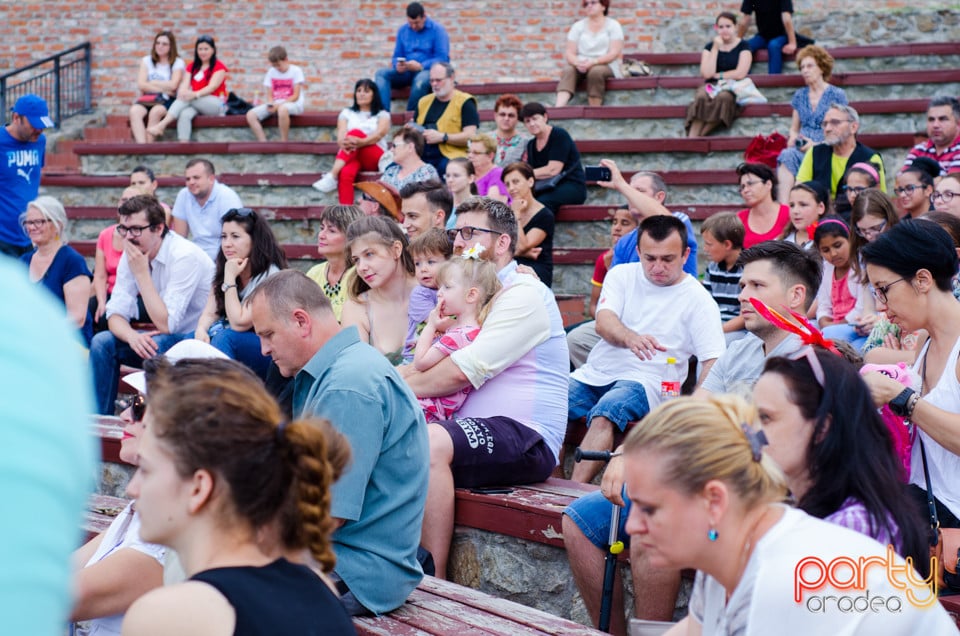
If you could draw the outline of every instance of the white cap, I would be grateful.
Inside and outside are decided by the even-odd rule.
[[[228,359],[228,356],[208,343],[193,339],[181,341],[172,347],[163,355],[171,364],[183,359]],[[143,370],[123,376],[123,381],[140,393],[146,394],[146,385],[145,374]]]

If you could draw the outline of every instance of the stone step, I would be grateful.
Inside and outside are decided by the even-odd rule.
[[[835,72],[886,71],[907,68],[957,68],[960,64],[960,42],[925,42],[882,45],[825,47],[835,60]],[[626,59],[642,60],[647,63],[655,74],[672,75],[690,75],[698,72],[701,55],[700,51],[677,53],[651,53],[633,52],[625,54]],[[766,73],[768,56],[766,49],[754,53],[754,63],[751,69],[751,75]],[[795,56],[787,56],[785,66],[786,73],[796,72]]]
[[[850,101],[860,101],[927,97],[939,94],[955,95],[960,93],[960,71],[953,68],[940,69],[921,66],[917,68],[877,72],[868,71],[835,73],[830,82],[844,89]],[[652,105],[685,104],[690,101],[693,91],[703,83],[701,77],[692,75],[657,75],[609,80],[605,104],[610,105]],[[477,85],[463,84],[458,88],[476,96],[481,109],[491,108],[500,94],[514,93],[523,101],[539,101],[549,105],[553,102],[556,86],[556,81],[537,82],[515,82]],[[788,103],[796,89],[804,85],[800,75],[776,75],[760,74],[750,76],[766,98],[772,103]],[[406,91],[395,91],[392,109],[401,113],[405,108],[406,101],[398,98]],[[574,104],[583,103],[584,97],[579,95]]]
[[[550,118],[554,124],[562,126],[576,139],[617,139],[643,137],[662,137],[667,131],[684,137],[683,124],[686,111],[686,105],[660,106],[608,106],[597,108],[578,106],[550,109]],[[892,99],[886,100],[856,102],[852,104],[861,115],[861,129],[875,133],[923,130],[927,99]],[[789,129],[792,108],[789,103],[773,103],[747,106],[731,128],[718,131],[715,136],[753,136],[760,130],[768,133],[778,129],[785,134]],[[195,118],[194,137],[197,142],[253,141],[253,137],[241,116]],[[306,114],[301,121],[295,118],[290,135],[292,141],[325,142],[334,141],[336,134],[336,122],[326,113]],[[493,110],[481,110],[481,132],[495,134]],[[395,126],[402,125],[404,118],[400,113],[394,113],[393,118]],[[267,127],[268,138],[276,137],[276,133]]]
[[[98,143],[76,143],[73,151],[81,157],[82,172],[87,175],[126,175],[138,164],[150,165],[157,174],[178,174],[189,160],[196,158],[210,158],[219,172],[244,174],[273,173],[310,176],[314,179],[332,166],[336,145],[328,143],[273,143],[250,142],[198,143],[163,142],[149,145]],[[731,169],[739,163],[752,137],[717,136],[702,138],[591,139],[576,141],[585,165],[594,165],[604,158],[614,159],[624,166],[643,165],[644,169],[662,171],[717,169],[722,170]],[[914,143],[913,133],[866,134],[859,136],[863,142],[889,157],[887,161],[899,162]]]

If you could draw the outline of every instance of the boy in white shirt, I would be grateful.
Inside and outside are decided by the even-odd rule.
[[[247,122],[258,141],[267,141],[261,122],[272,115],[277,114],[281,142],[288,141],[291,116],[302,114],[304,109],[304,96],[305,78],[301,68],[288,62],[286,49],[281,46],[274,46],[268,53],[268,59],[272,67],[265,75],[263,84],[268,90],[268,102],[257,106],[246,113]]]

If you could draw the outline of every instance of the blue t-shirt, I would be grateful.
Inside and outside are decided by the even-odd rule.
[[[619,240],[615,246],[610,268],[623,263],[639,262],[639,255],[637,249],[637,243],[638,229],[635,229]],[[681,212],[673,212],[674,216],[683,222],[687,229],[687,244],[690,250],[688,257],[682,269],[694,277],[698,277],[697,264],[698,245],[695,231],[689,217]]]
[[[84,258],[75,249],[65,244],[57,252],[53,260],[41,279],[37,282],[42,284],[63,303],[65,303],[63,285],[79,276],[85,276],[92,280],[92,275],[87,266]],[[92,318],[88,309],[84,326],[80,329],[85,342],[89,344],[93,334],[93,323]],[[23,255],[21,259],[28,268],[36,249]]]
[[[29,202],[37,198],[45,153],[45,137],[41,134],[36,142],[22,142],[12,137],[5,128],[0,128],[0,206],[0,242],[21,247],[29,247],[30,243],[19,222],[20,215],[25,211]]]
[[[296,418],[314,416],[326,418],[349,440],[352,451],[351,463],[332,489],[331,515],[345,521],[332,536],[337,561],[335,570],[363,606],[378,614],[390,611],[400,606],[422,579],[422,570],[416,558],[426,498],[429,468],[429,452],[424,414],[413,393],[383,355],[373,347],[360,341],[356,327],[348,327],[336,334],[311,358],[294,379],[293,412]]]
[[[13,259],[0,257],[0,296],[6,300],[6,309],[0,312],[0,376],[4,385],[0,395],[0,499],[8,512],[0,528],[0,612],[4,633],[37,636],[61,636],[73,602],[70,556],[80,543],[83,515],[88,495],[94,486],[96,446],[88,426],[89,413],[93,412],[92,379],[76,331],[66,318],[63,308],[30,281],[22,266]]]

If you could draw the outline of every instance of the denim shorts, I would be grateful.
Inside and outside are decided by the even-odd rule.
[[[591,386],[578,381],[570,377],[569,382],[569,391],[568,420],[575,420],[586,416],[588,427],[594,417],[604,417],[616,425],[622,433],[629,422],[640,421],[650,410],[646,391],[642,383],[626,380],[622,380],[603,386]]]
[[[578,527],[591,542],[601,550],[606,550],[609,539],[611,516],[613,505],[600,491],[595,491],[580,497],[569,505],[564,512]],[[625,529],[631,506],[624,489],[622,495],[626,505],[621,508],[618,529],[618,539],[624,543],[625,547],[630,547],[630,538]]]

